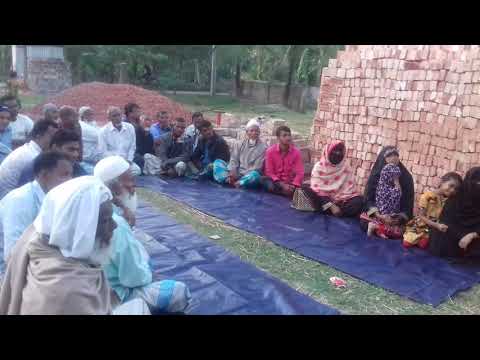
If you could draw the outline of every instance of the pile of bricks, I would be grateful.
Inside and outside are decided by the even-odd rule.
[[[436,187],[441,176],[450,171],[456,171],[463,175],[471,167],[479,164],[480,148],[480,49],[479,45],[445,46],[347,46],[345,51],[338,52],[337,59],[330,59],[328,67],[323,70],[317,110],[312,129],[313,161],[320,158],[324,145],[335,139],[344,140],[360,186],[363,190],[374,162],[382,146],[395,145],[399,149],[401,160],[413,175],[417,195],[429,188]]]

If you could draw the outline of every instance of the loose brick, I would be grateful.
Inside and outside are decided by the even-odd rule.
[[[471,117],[465,117],[461,118],[461,123],[464,128],[470,129],[474,129],[476,128],[478,123],[478,119]]]

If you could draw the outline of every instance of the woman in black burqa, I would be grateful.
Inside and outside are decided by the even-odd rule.
[[[412,176],[399,159],[399,151],[393,146],[385,146],[378,156],[376,161],[373,167],[367,183],[364,196],[366,204],[365,212],[370,217],[378,217],[384,223],[388,225],[400,225],[404,224],[413,217],[414,197],[414,184]],[[400,206],[400,217],[393,218],[387,215],[381,215],[378,210],[375,203],[376,196],[376,192],[382,169],[388,164],[395,164],[400,168],[401,174],[399,179],[402,191]],[[367,231],[369,221],[361,218],[360,223],[363,230]]]
[[[480,261],[480,167],[473,167],[465,175],[464,182],[456,196],[448,199],[444,207],[439,221],[448,226],[447,232],[441,232],[435,229],[432,230],[429,251],[433,254],[439,256],[455,258],[469,258],[476,261]]]

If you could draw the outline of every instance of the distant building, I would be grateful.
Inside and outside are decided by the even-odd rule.
[[[65,62],[64,55],[64,47],[61,45],[12,45],[12,67],[17,72],[18,78],[24,80],[29,89],[40,94],[53,94],[72,86],[72,79],[69,65]]]

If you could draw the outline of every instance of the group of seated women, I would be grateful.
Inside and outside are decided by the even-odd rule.
[[[338,141],[327,145],[321,158],[313,168],[310,184],[305,184],[297,190],[308,203],[308,209],[339,217],[359,217],[361,228],[370,236],[375,236],[385,239],[400,239],[406,248],[416,247],[429,250],[434,255],[451,258],[476,259],[480,254],[480,167],[472,167],[463,178],[455,172],[450,172],[441,177],[437,188],[426,191],[419,197],[417,213],[414,217],[414,184],[412,176],[401,162],[399,151],[393,146],[385,146],[378,156],[369,176],[363,197],[358,191],[354,176],[353,170],[346,161],[346,148],[343,142]],[[293,207],[299,207],[298,195],[294,197]]]

